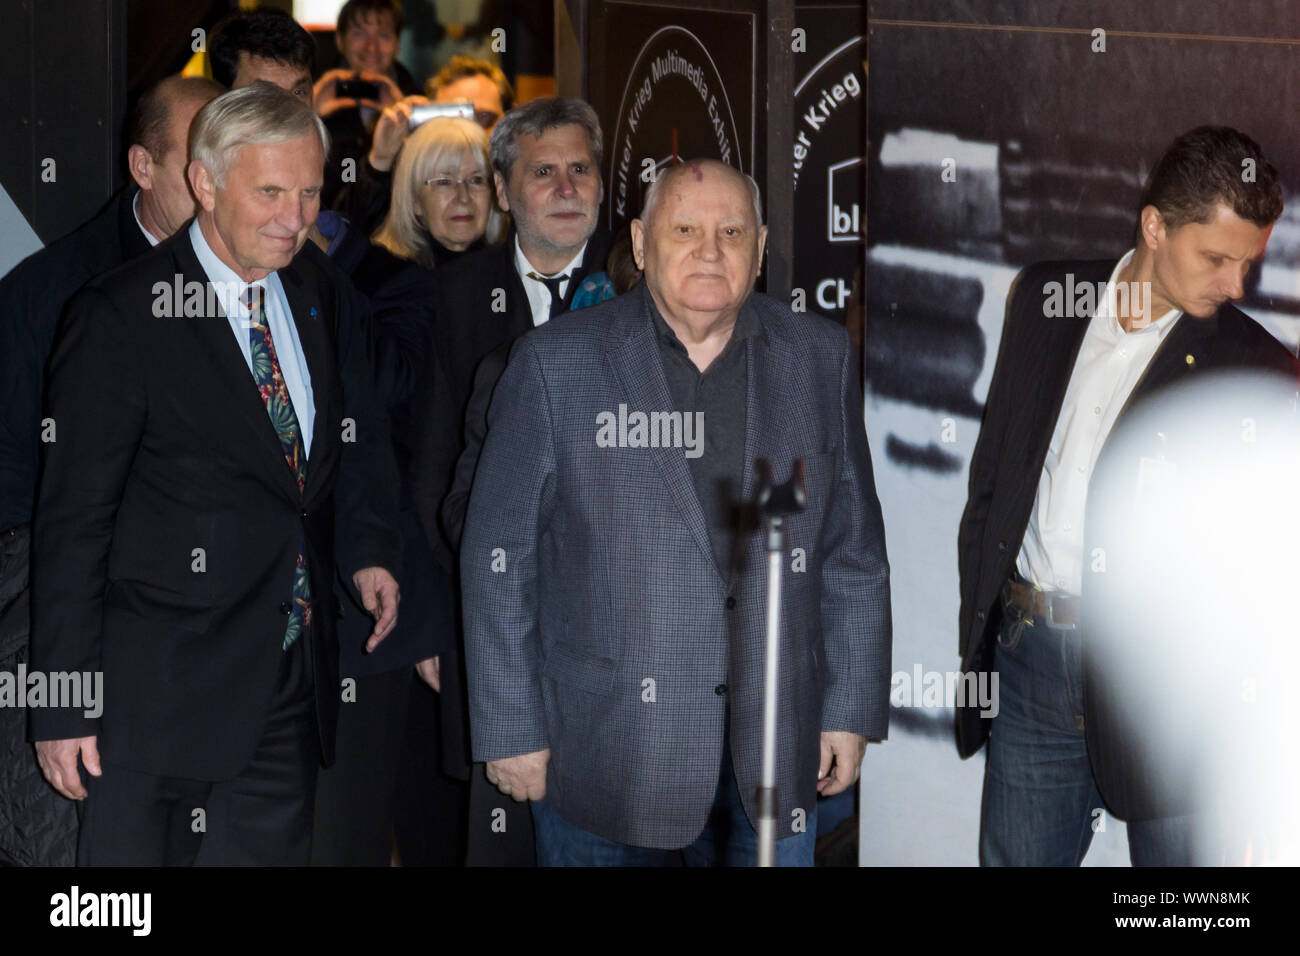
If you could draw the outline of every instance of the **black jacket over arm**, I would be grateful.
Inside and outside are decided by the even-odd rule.
[[[385,673],[446,652],[454,637],[450,584],[427,542],[410,492],[409,471],[415,432],[412,422],[419,383],[429,367],[437,284],[433,273],[407,260],[397,258],[382,247],[367,243],[354,263],[351,278],[366,301],[362,330],[377,397],[387,412],[399,478],[399,524],[403,539],[403,573],[399,580],[402,595],[398,625],[372,653],[363,650],[374,623],[362,605],[349,598],[344,600],[339,625],[342,673],[347,677]],[[349,228],[348,237],[364,238]]]
[[[492,351],[511,343],[533,327],[531,308],[515,265],[515,242],[513,230],[503,243],[470,253],[440,268],[437,315],[429,373],[424,381],[416,415],[417,436],[412,469],[412,486],[421,520],[441,563],[449,572],[455,569],[454,547],[440,523],[439,512],[451,486],[465,442],[466,415],[480,362]],[[587,274],[604,270],[609,248],[609,235],[598,229],[590,238],[581,261],[566,289],[566,306]],[[486,401],[496,383],[494,379],[478,384],[487,393],[476,400],[486,418]]]
[[[344,185],[333,205],[351,222],[351,228],[366,237],[371,236],[383,222],[391,205],[392,170],[380,171],[371,165],[367,156],[363,156],[358,162],[357,177],[355,182]]]
[[[486,439],[488,412],[496,384],[507,366],[512,343],[506,343],[494,350],[482,359],[477,369],[472,392],[467,405],[464,429],[464,447],[457,461],[451,485],[440,511],[441,526],[453,548],[458,550],[463,532],[470,494],[480,455]]]
[[[314,599],[310,648],[324,762],[331,762],[339,697],[336,605],[331,587],[336,561],[345,580],[362,567],[380,566],[401,574],[394,465],[385,419],[374,395],[347,279],[309,242],[280,274],[310,374],[315,416],[305,491],[300,493],[229,323],[216,305],[204,316],[161,318],[156,312],[163,290],[179,280],[208,286],[185,231],[83,290],[69,306],[51,360],[47,408],[57,424],[57,441],[47,444],[34,532],[32,667],[47,671],[103,671],[103,717],[89,719],[79,710],[33,709],[29,717],[33,740],[97,735],[104,760],[140,772],[205,780],[229,779],[243,769],[254,752],[275,686],[297,552],[304,540]]]

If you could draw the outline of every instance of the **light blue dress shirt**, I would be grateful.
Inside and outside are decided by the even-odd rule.
[[[263,279],[253,283],[246,283],[211,250],[196,218],[188,231],[195,252],[227,317],[252,379],[252,362],[249,323],[249,310],[240,299],[250,285],[263,288],[264,312],[274,344],[276,354],[299,425],[305,453],[310,460],[315,409],[310,374],[285,293],[277,273],[273,272]]]

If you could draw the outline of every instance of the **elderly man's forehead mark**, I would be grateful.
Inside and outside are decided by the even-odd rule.
[[[698,183],[703,181],[703,161],[696,159],[689,160],[678,166],[670,167],[669,171],[669,175],[675,177],[679,175],[683,175],[686,171],[690,171],[693,175],[694,180]]]

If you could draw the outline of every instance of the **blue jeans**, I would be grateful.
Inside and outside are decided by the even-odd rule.
[[[732,767],[729,742],[724,745],[721,773],[710,816],[701,834],[694,842],[678,851],[640,847],[611,841],[576,826],[563,818],[545,798],[532,803],[539,866],[641,866],[654,867],[670,865],[677,854],[687,866],[755,866],[757,862],[757,833],[746,816]],[[784,867],[813,866],[817,827],[815,805],[808,816],[804,832],[776,841],[775,865]]]
[[[1082,862],[1104,809],[1092,772],[1084,733],[1079,631],[1053,629],[1039,617],[1030,625],[1009,607],[996,642],[994,668],[999,676],[998,715],[994,718],[989,742],[981,810],[980,861],[984,866],[1077,866]],[[1197,818],[1190,815],[1127,823],[1130,855],[1133,866],[1192,866],[1194,829]]]

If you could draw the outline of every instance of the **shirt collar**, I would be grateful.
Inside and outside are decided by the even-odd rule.
[[[132,201],[132,212],[137,225],[150,245],[155,246],[159,244],[160,240],[154,237],[150,231],[145,227],[140,218],[138,212],[138,205],[142,191],[137,191]]]
[[[1143,329],[1130,333],[1125,333],[1117,318],[1116,295],[1116,288],[1121,271],[1129,264],[1135,253],[1135,249],[1130,249],[1116,264],[1107,282],[1105,293],[1098,310],[1111,334],[1117,337],[1127,334],[1139,334],[1153,328],[1157,337],[1162,339],[1182,314],[1179,309],[1171,309]]]
[[[273,272],[266,277],[251,283],[245,282],[225,263],[215,253],[208,244],[196,216],[189,229],[189,234],[195,253],[227,316],[248,313],[242,299],[245,290],[251,286],[257,286],[268,292],[279,291],[278,275]]]
[[[541,271],[531,264],[523,252],[516,234],[514,241],[516,268],[521,278],[528,278],[528,272],[535,272],[539,275],[545,275]],[[584,242],[577,254],[569,263],[554,275],[567,275],[571,280],[581,263],[588,244]]]

